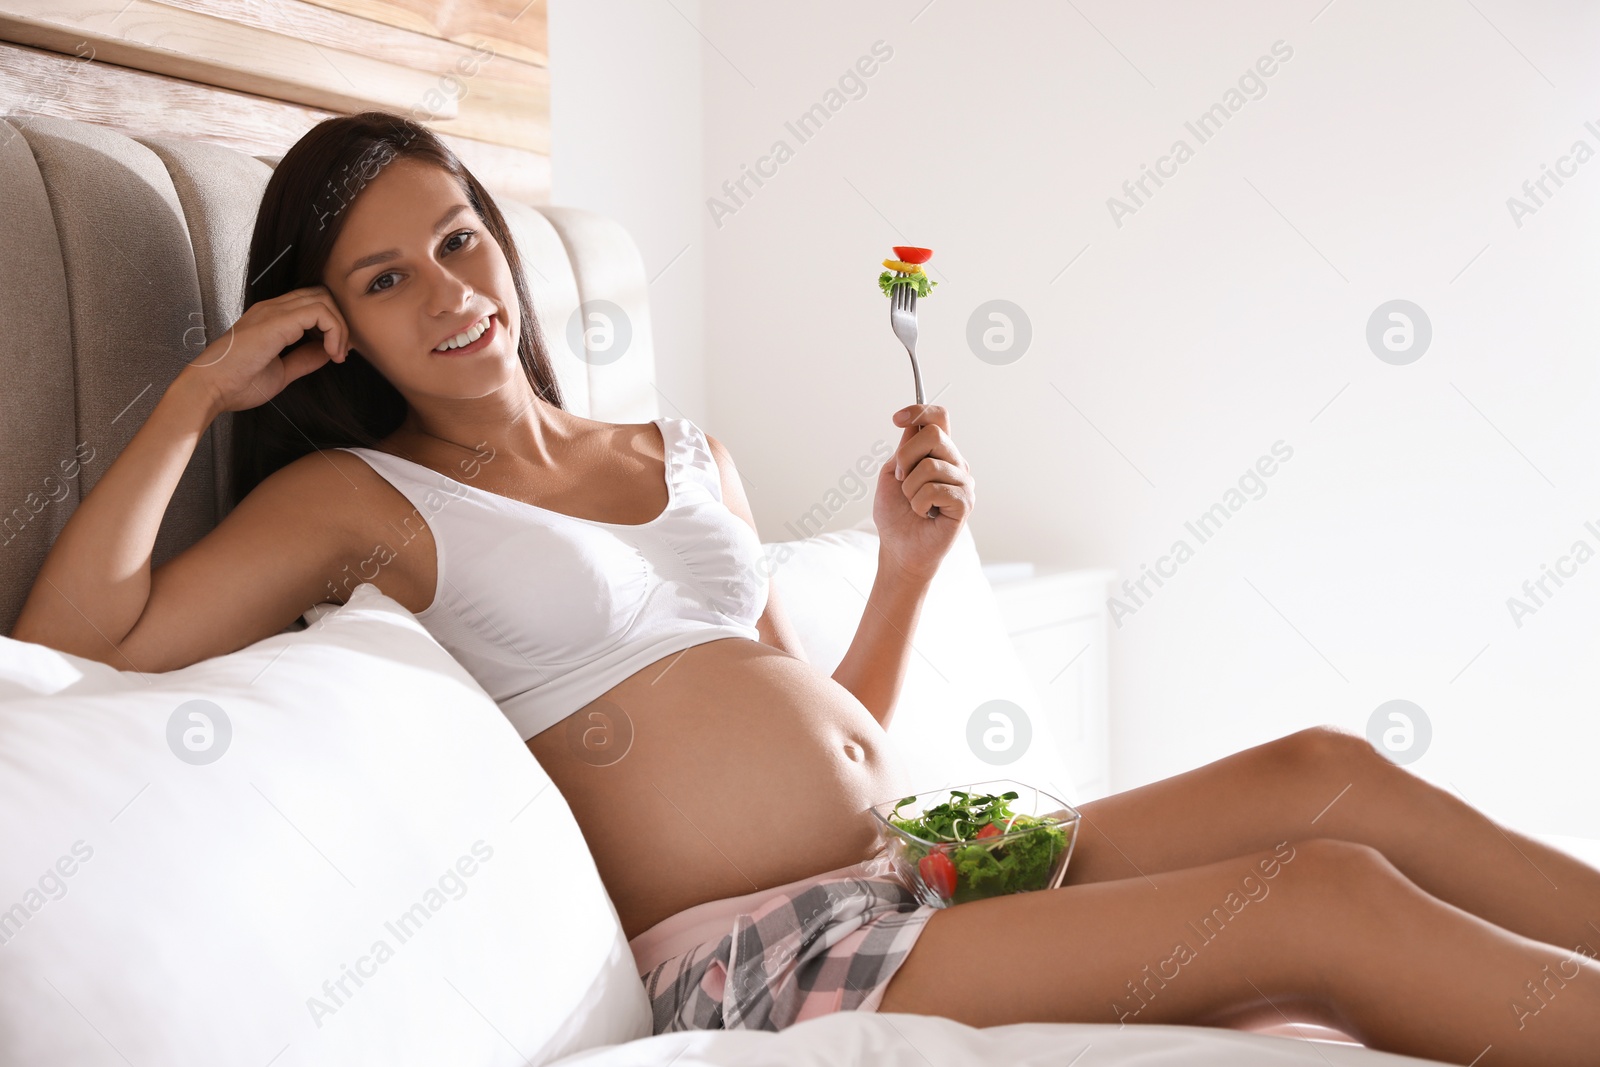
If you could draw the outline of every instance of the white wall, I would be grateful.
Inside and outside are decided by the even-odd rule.
[[[778,540],[879,437],[898,442],[889,413],[912,400],[910,365],[889,334],[875,276],[892,243],[930,245],[939,289],[920,305],[927,393],[952,410],[954,436],[978,478],[974,534],[983,557],[1114,568],[1133,579],[1183,537],[1195,552],[1112,631],[1113,789],[1130,788],[1319,721],[1364,731],[1376,706],[1395,697],[1417,702],[1432,724],[1432,743],[1410,768],[1500,818],[1534,831],[1600,835],[1596,785],[1600,560],[1584,565],[1518,627],[1506,602],[1581,539],[1600,550],[1600,507],[1594,298],[1600,278],[1600,157],[1585,164],[1518,226],[1506,202],[1581,139],[1600,150],[1600,13],[1582,3],[1304,2],[1004,4],[703,2],[703,168],[698,187],[709,425],[738,456],[765,539]],[[1409,366],[1381,362],[1364,339],[1373,310],[1396,297],[1418,303],[1433,323],[1431,347]],[[1032,324],[1032,347],[1009,366],[980,361],[966,342],[969,315],[996,297],[1019,304]],[[894,52],[805,144],[785,128],[880,39]],[[1293,453],[1205,544],[1185,529],[1281,440]],[[1185,128],[1279,42],[1292,53],[1206,144]],[[1106,202],[1181,137],[1194,155],[1118,226]],[[784,139],[794,154],[718,225],[704,203]],[[835,516],[834,529],[869,513],[864,497]],[[628,7],[641,22],[660,18],[650,3]]]
[[[715,426],[707,407],[704,331],[704,246],[699,223],[702,177],[701,39],[691,21],[700,19],[699,0],[672,0],[672,4],[637,0],[553,0],[549,5],[553,203],[601,211],[624,224],[640,248],[648,277],[661,413]]]

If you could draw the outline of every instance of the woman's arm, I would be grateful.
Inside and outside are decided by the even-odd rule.
[[[160,523],[201,436],[219,412],[216,396],[187,374],[180,374],[163,394],[149,417],[74,511],[50,549],[10,636],[128,669],[118,647],[137,622],[149,599],[151,554]]]
[[[330,507],[329,484],[338,493],[355,484],[325,455],[316,452],[275,471],[196,544],[152,572],[152,551],[164,513],[204,431],[222,413],[249,409],[272,400],[290,382],[346,355],[348,327],[326,287],[310,286],[254,303],[167,386],[154,410],[72,514],[51,547],[10,636],[125,669],[154,672],[172,670],[279,632],[319,598],[334,565],[350,555],[353,524],[342,518],[351,508]],[[320,337],[304,340],[311,329],[322,331]]]
[[[365,574],[374,557],[366,507],[358,497],[360,457],[336,451],[310,453],[270,474],[200,540],[152,572],[151,557],[156,528],[211,408],[176,382],[152,415],[72,515],[47,558],[12,636],[128,670],[157,674],[230,652],[282,631],[310,606],[324,600],[342,600],[335,583],[353,572]]]
[[[973,506],[973,477],[947,434],[950,413],[936,405],[916,405],[894,412],[894,422],[905,427],[896,456],[880,468],[872,515],[878,534],[878,567],[855,635],[833,675],[887,730],[905,678],[918,618],[935,572]],[[755,524],[730,453],[709,433],[705,440],[722,473],[722,501],[755,530]],[[797,635],[772,600],[762,618],[763,641],[803,658]],[[768,636],[768,617],[784,644]],[[928,508],[939,506],[939,518],[928,518]]]
[[[877,571],[860,623],[850,646],[832,677],[855,696],[886,730],[889,726],[913,648],[912,641],[930,580],[903,575],[896,572],[880,546]]]
[[[932,405],[912,405],[895,412],[892,419],[904,431],[894,457],[879,469],[872,516],[879,536],[878,567],[857,634],[833,677],[855,695],[887,730],[913,646],[912,639],[927,590],[972,509],[975,500],[971,472],[948,436],[949,418],[946,408]]]

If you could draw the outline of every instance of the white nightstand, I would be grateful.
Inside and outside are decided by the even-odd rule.
[[[1082,802],[1109,794],[1108,713],[1106,682],[1108,671],[1106,608],[1109,586],[1116,573],[1113,569],[1040,569],[1027,577],[1008,577],[1020,568],[1009,563],[986,567],[1007,631],[1040,697]]]

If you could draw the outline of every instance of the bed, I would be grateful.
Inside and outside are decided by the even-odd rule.
[[[240,1065],[379,1064],[537,1065],[954,1064],[1422,1064],[1329,1040],[1190,1027],[1036,1023],[977,1031],[946,1020],[905,1015],[837,1015],[773,1033],[649,1034],[648,1015],[621,929],[568,808],[492,700],[403,607],[366,583],[342,606],[314,608],[299,625],[234,653],[160,675],[126,671],[5,637],[0,642],[0,1063]],[[147,138],[69,120],[14,116],[0,122],[0,310],[10,328],[0,340],[0,504],[5,508],[0,617],[8,633],[53,538],[182,366],[237,317],[252,216],[273,163],[200,141]],[[612,221],[580,210],[501,202],[525,259],[529,284],[569,406],[584,416],[622,423],[690,413],[660,409],[643,264],[628,234]],[[968,529],[930,591],[892,737],[928,787],[993,776],[964,745],[966,712],[986,699],[1007,698],[1032,713],[1039,705],[1002,627]],[[765,544],[810,659],[827,672],[840,660],[873,577],[876,535],[869,521],[800,541]],[[153,561],[158,566],[205,534],[224,513],[227,419],[204,435],[162,523]],[[571,317],[588,301],[608,300],[629,317],[634,341],[622,359],[587,359]],[[1039,715],[1034,744],[1005,772],[1080,800]]]

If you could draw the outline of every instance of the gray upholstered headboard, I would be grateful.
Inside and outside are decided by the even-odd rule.
[[[76,506],[141,425],[176,373],[241,314],[246,259],[257,206],[271,172],[268,161],[207,142],[125,135],[111,128],[54,117],[0,116],[0,538],[0,632],[9,633],[51,544]],[[637,248],[619,224],[591,212],[528,205],[498,197],[524,262],[529,288],[567,404],[579,415],[611,422],[640,422],[659,417],[645,273]],[[159,566],[206,534],[223,516],[230,416],[225,415],[206,432],[174,495],[155,543],[152,566]],[[568,326],[581,301],[608,300],[625,310],[633,338],[622,358],[592,362],[571,347]]]

